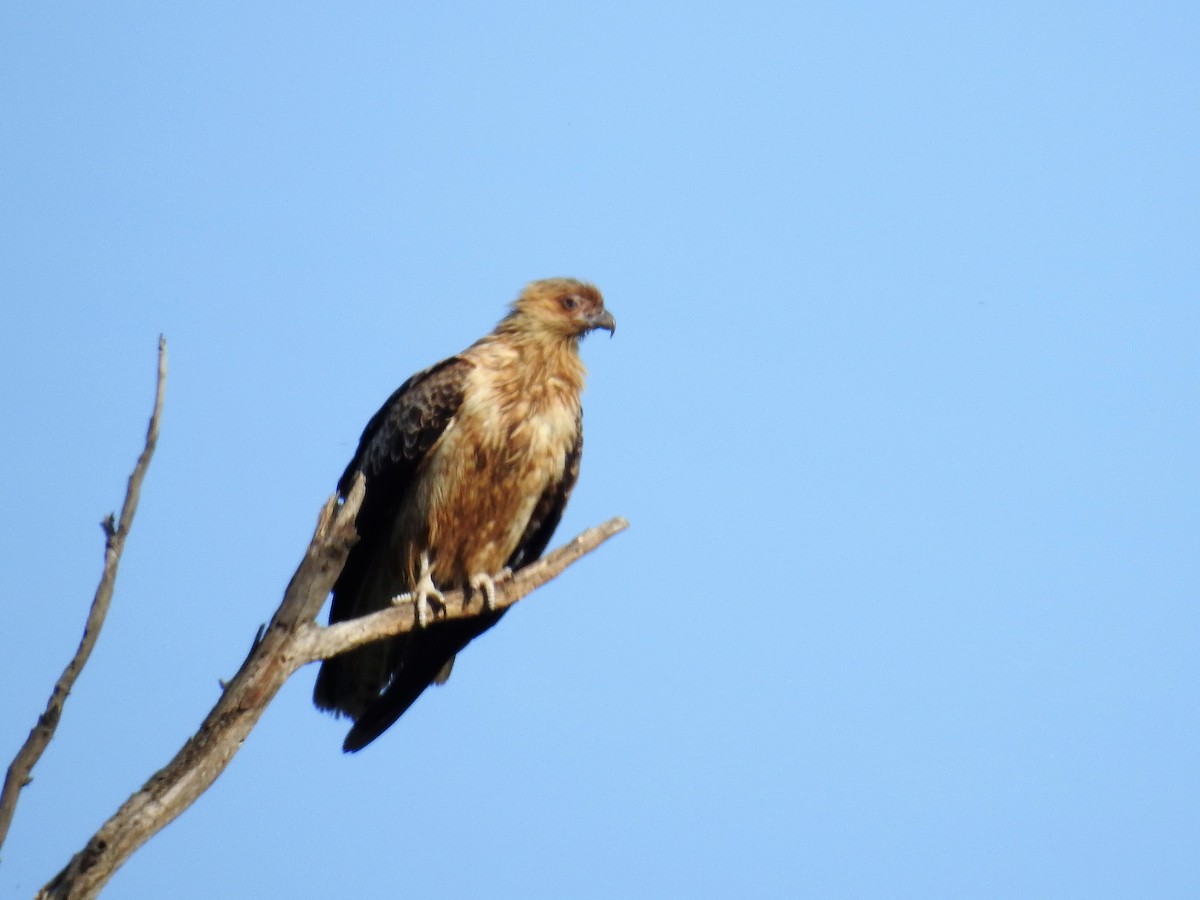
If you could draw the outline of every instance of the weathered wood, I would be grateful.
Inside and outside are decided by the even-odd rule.
[[[398,635],[416,627],[413,605],[407,603],[351,621],[321,628],[313,621],[337,577],[356,538],[353,525],[363,493],[361,475],[350,495],[340,507],[335,496],[322,509],[317,530],[276,614],[200,728],[169,764],[159,771],[110,818],[67,866],[37,894],[38,900],[91,900],[133,852],[195,801],[225,769],[284,682],[303,665],[347,651],[368,642]],[[496,607],[507,607],[560,574],[574,562],[629,525],[619,516],[583,533],[544,558],[511,575],[496,579]],[[480,598],[467,598],[462,590],[445,593],[445,607],[438,615],[451,619],[480,613]]]
[[[36,897],[59,900],[94,898],[121,865],[153,835],[172,821],[212,784],[229,763],[284,682],[304,662],[290,651],[295,632],[289,616],[309,609],[314,617],[320,606],[315,597],[323,601],[331,589],[356,538],[353,525],[363,493],[361,482],[342,505],[332,496],[320,513],[316,532],[272,622],[197,731],[166,766],[153,775],[140,790],[134,793]]]

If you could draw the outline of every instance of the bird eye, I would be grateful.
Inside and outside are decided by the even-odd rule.
[[[564,309],[570,311],[574,310],[578,307],[580,300],[574,295],[562,298],[561,304]]]

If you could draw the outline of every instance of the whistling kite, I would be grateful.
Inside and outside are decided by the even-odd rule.
[[[355,720],[343,746],[347,752],[362,749],[394,723],[429,685],[447,680],[457,653],[505,614],[495,609],[493,577],[506,568],[515,570],[539,557],[552,536],[577,478],[582,444],[581,396],[586,373],[578,352],[581,337],[597,328],[615,332],[615,322],[596,287],[572,279],[548,279],[528,285],[496,328],[469,348],[409,378],[370,420],[337,487],[344,497],[358,472],[365,476],[365,495],[356,523],[359,539],[333,589],[330,623],[381,610],[397,599],[415,600],[420,627],[407,634],[368,645],[323,662],[314,688],[315,705]],[[483,597],[483,612],[475,618],[430,622],[430,600],[440,600],[439,589],[469,588]]]

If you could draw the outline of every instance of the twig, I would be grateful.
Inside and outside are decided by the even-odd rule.
[[[109,608],[122,552],[136,513],[142,484],[157,443],[164,398],[167,364],[165,337],[159,336],[156,392],[144,448],[129,479],[119,521],[115,522],[111,514],[101,523],[106,536],[104,568],[87,619],[83,635],[77,650],[55,685],[44,712],[9,766],[0,798],[0,847],[4,843],[15,812],[20,792],[31,780],[31,772],[55,734],[66,700],[95,645]]]

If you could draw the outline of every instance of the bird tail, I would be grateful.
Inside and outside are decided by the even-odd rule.
[[[423,631],[409,635],[410,642],[405,648],[403,663],[385,689],[362,710],[344,741],[344,752],[356,752],[365,747],[397,721],[412,705],[428,686],[445,682],[457,654],[472,640],[495,625],[504,614],[506,609],[471,617],[432,625]]]

